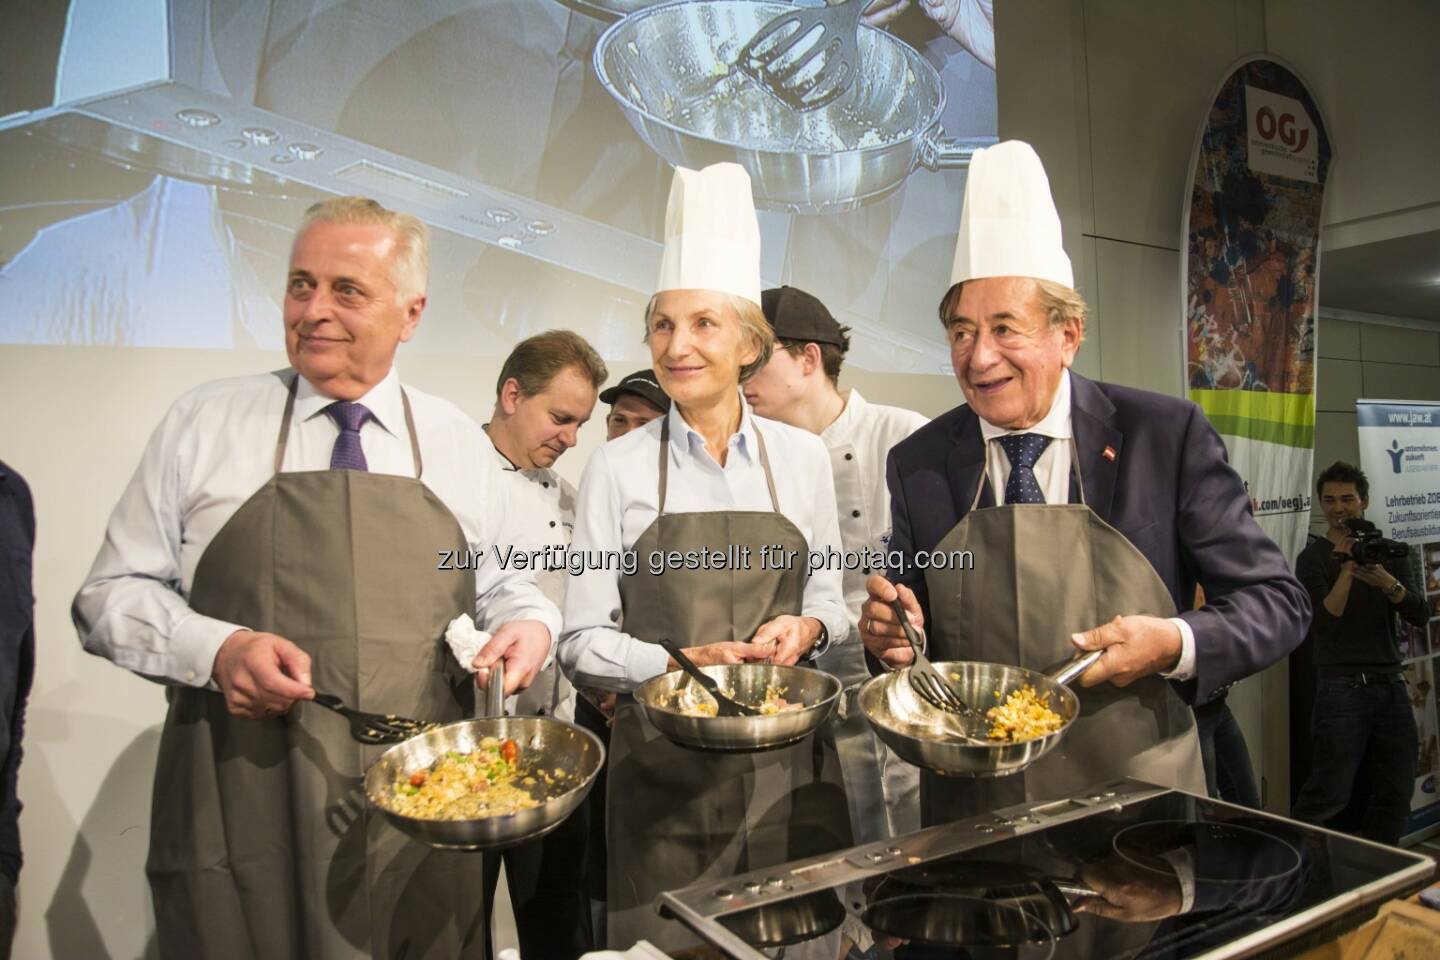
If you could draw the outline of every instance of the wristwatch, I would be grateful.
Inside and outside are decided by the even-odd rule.
[[[825,650],[829,640],[828,629],[823,622],[820,622],[820,632],[816,640],[802,658],[803,659],[812,660],[819,656]]]
[[[1404,592],[1405,588],[1403,583],[1397,578],[1393,585],[1385,590],[1385,595],[1391,599],[1399,599]]]

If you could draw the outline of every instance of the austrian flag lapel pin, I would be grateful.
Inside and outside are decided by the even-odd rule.
[[[1103,448],[1102,454],[1103,458],[1112,462],[1116,460],[1117,454],[1115,449],[1111,446],[1108,445]]]

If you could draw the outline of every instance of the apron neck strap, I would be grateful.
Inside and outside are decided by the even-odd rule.
[[[274,458],[274,471],[277,475],[281,472],[288,441],[298,386],[299,375],[297,371],[290,379],[285,406],[282,414],[280,430],[277,439]],[[401,393],[405,421],[410,442],[415,471],[415,478],[420,479],[424,469],[410,402],[402,386]],[[663,471],[664,465],[662,460],[662,504],[663,502]]]
[[[274,458],[274,472],[278,475],[281,471],[284,457],[288,443],[291,421],[295,404],[299,375],[297,371],[290,379],[287,391],[287,397],[281,420],[281,425],[277,440]]]
[[[770,497],[773,511],[779,514],[778,498],[764,438],[758,426],[756,426],[755,432],[760,460],[763,468]]]
[[[416,479],[420,479],[423,471],[423,465],[422,458],[410,402],[407,395],[402,386],[401,393],[405,421],[411,447]]]
[[[1079,503],[1087,506],[1079,460],[1079,452],[1073,438],[1063,441],[1070,444],[1071,459],[1071,472],[1075,482]],[[983,492],[989,481],[989,474],[988,467],[991,454],[991,440],[981,440],[985,445],[985,457],[982,466],[981,475],[970,505],[971,512],[977,508]]]
[[[669,417],[667,413],[662,424],[660,449],[659,453],[658,514],[664,514],[668,484]],[[757,425],[755,431],[759,456],[765,477],[773,512],[780,513],[777,494],[766,446],[763,436]]]

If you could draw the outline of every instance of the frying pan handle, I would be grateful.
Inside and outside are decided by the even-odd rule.
[[[943,128],[937,124],[921,135],[917,154],[920,164],[930,170],[967,169],[976,150],[995,145],[997,137],[945,138]]]
[[[1082,674],[1101,658],[1104,648],[1087,653],[1071,661],[1055,673],[1051,675],[1051,679],[1060,684],[1067,685],[1073,680]]]
[[[1056,889],[1066,896],[1073,899],[1096,898],[1100,896],[1097,891],[1080,881],[1074,880],[1055,879],[1053,882]]]
[[[505,688],[504,659],[499,659],[489,669],[489,676],[485,690],[485,717],[500,717],[504,715]]]

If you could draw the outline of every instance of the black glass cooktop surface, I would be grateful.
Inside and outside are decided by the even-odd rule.
[[[1018,807],[901,837],[665,895],[667,910],[711,943],[719,956],[897,960],[929,958],[1152,958],[1156,960],[1208,957],[1283,956],[1363,922],[1383,900],[1422,888],[1435,870],[1430,859],[1232,805],[1128,781],[1064,802]]]

